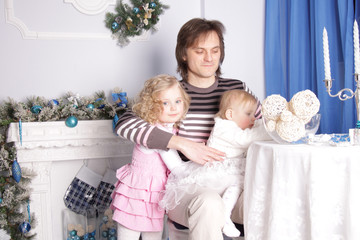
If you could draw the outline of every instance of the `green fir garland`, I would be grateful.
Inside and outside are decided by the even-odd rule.
[[[160,1],[156,0],[131,0],[132,8],[127,4],[123,4],[122,0],[120,2],[119,0],[115,9],[117,13],[107,13],[105,21],[106,27],[110,29],[113,33],[113,37],[118,39],[119,46],[126,46],[129,42],[129,37],[140,36],[145,31],[151,30],[152,33],[156,31],[155,25],[159,22],[159,15],[163,14],[164,9],[170,8],[166,5],[163,5]]]
[[[66,94],[60,99],[46,99],[42,97],[29,97],[25,103],[21,102],[17,102],[10,98],[6,101],[0,104],[0,229],[4,230],[13,240],[25,240],[34,238],[36,234],[30,232],[22,233],[19,228],[20,224],[29,219],[27,207],[31,192],[30,185],[32,179],[37,175],[32,171],[25,168],[21,168],[21,178],[19,182],[15,182],[11,167],[16,159],[16,149],[13,143],[6,143],[7,133],[10,123],[19,121],[26,122],[64,121],[70,116],[74,116],[80,120],[95,120],[114,119],[115,116],[119,116],[132,104],[128,102],[126,94],[118,89],[114,89],[112,96],[112,102],[107,101],[104,92],[100,91],[89,97],[81,97],[70,92]],[[32,229],[36,224],[36,220],[32,212],[30,215]]]
[[[11,105],[8,101],[7,103],[0,105],[0,229],[2,229],[13,239],[23,240],[28,239],[33,239],[36,234],[29,233],[22,233],[19,228],[20,224],[27,221],[29,218],[26,208],[28,202],[30,198],[31,190],[29,186],[32,179],[35,175],[35,173],[25,168],[21,169],[21,178],[19,182],[15,181],[12,175],[12,166],[16,158],[16,150],[13,143],[6,143],[7,130],[11,122],[16,121],[10,117],[16,112],[14,109],[7,109]],[[30,217],[31,221],[30,225],[33,227],[36,225],[34,215],[32,213]]]

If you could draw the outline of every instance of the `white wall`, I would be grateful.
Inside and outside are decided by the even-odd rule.
[[[67,0],[2,0],[0,4],[0,34],[1,38],[0,51],[0,102],[10,97],[18,101],[23,101],[30,96],[42,96],[49,99],[62,97],[68,91],[78,93],[82,96],[89,96],[100,90],[104,90],[109,98],[112,88],[119,87],[128,92],[128,97],[133,97],[141,88],[144,81],[157,74],[166,73],[178,76],[176,72],[176,64],[174,53],[177,32],[184,22],[194,17],[204,17],[210,19],[217,19],[223,22],[227,30],[225,35],[226,55],[223,65],[223,76],[240,79],[246,82],[260,99],[264,99],[264,14],[265,0],[226,0],[222,1],[214,0],[165,0],[161,2],[170,6],[161,17],[159,31],[149,37],[144,41],[134,41],[124,48],[119,47],[116,41],[110,38],[110,31],[104,25],[105,12],[114,10],[114,4],[95,15],[84,14],[77,9]],[[115,2],[115,0],[87,0],[88,3],[105,2]]]

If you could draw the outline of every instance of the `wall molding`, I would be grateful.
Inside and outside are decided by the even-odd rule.
[[[73,5],[73,7],[77,9],[80,12],[89,15],[95,15],[99,14],[103,12],[111,5],[115,5],[117,1],[113,0],[64,0],[65,3],[69,3]]]
[[[5,0],[4,3],[5,15],[6,23],[10,24],[14,26],[19,30],[21,34],[23,39],[30,39],[61,40],[114,40],[111,33],[91,33],[69,32],[43,32],[31,30],[21,19],[15,16],[14,4],[14,0]],[[72,3],[75,8],[80,11],[84,11],[93,14],[101,9],[105,10],[114,0],[63,0],[67,3]],[[142,35],[134,37],[129,40],[132,41],[147,41],[150,35],[149,30]],[[86,2],[92,2],[90,3],[84,3]]]

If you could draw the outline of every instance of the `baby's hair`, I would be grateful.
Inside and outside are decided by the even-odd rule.
[[[244,106],[244,107],[250,104],[257,104],[257,101],[255,97],[249,93],[243,90],[233,89],[235,90],[231,90],[227,91],[222,95],[219,106],[219,112],[215,115],[223,119],[226,119],[226,114],[225,114],[227,109],[230,109],[236,106]]]
[[[184,90],[179,82],[176,77],[164,74],[160,74],[146,81],[143,88],[139,94],[138,99],[134,105],[132,109],[134,113],[144,120],[152,124],[158,123],[158,119],[161,112],[163,108],[163,103],[159,98],[159,94],[163,91],[168,89],[176,85],[179,87],[181,94],[183,98],[184,106],[184,113],[182,117],[183,119],[187,112],[190,104],[190,98]]]

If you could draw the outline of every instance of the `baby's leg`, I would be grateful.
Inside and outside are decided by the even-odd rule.
[[[236,184],[237,185],[232,185],[227,188],[224,193],[222,197],[224,202],[225,208],[225,224],[223,228],[223,232],[226,236],[231,237],[237,237],[240,235],[240,231],[236,228],[234,224],[231,220],[231,213],[239,197],[241,190],[240,185]]]
[[[118,231],[117,236],[117,240],[138,240],[140,237],[140,233],[142,232],[135,231],[127,228],[122,225],[118,224],[117,231]]]

